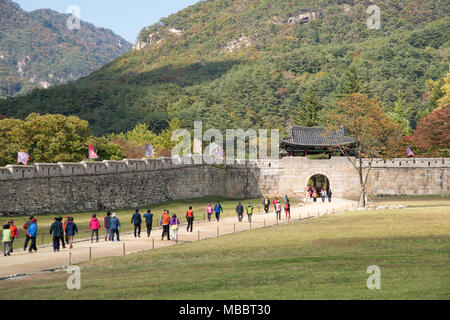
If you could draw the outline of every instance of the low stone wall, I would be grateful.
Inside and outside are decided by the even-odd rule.
[[[31,166],[18,166],[14,165],[0,168],[0,214],[6,215],[19,214],[60,213],[94,210],[141,207],[170,200],[209,196],[220,196],[234,198],[261,197],[266,194],[272,196],[277,195],[303,198],[307,183],[312,175],[321,174],[328,177],[334,196],[359,196],[359,182],[357,172],[345,157],[327,160],[312,160],[302,157],[290,157],[279,160],[249,161],[227,161],[227,164],[205,164],[200,157],[185,157],[180,165],[169,158],[93,162],[46,164],[35,164]],[[369,195],[449,194],[450,166],[450,159],[395,159],[390,161],[374,160],[368,182]],[[364,160],[364,165],[368,166],[368,160]],[[210,158],[208,163],[213,163]]]

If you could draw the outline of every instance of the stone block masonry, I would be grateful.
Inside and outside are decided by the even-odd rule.
[[[183,164],[178,164],[169,158],[134,160],[46,164],[36,164],[29,166],[21,166],[11,165],[0,168],[0,215],[56,213],[68,213],[82,211],[143,207],[166,201],[209,196],[219,196],[231,198],[248,198],[277,195],[303,198],[307,182],[312,175],[319,174],[325,175],[329,179],[331,188],[335,196],[357,196],[359,192],[358,174],[346,158],[333,158],[329,160],[312,160],[301,157],[289,157],[278,160],[247,161],[237,160],[230,163],[209,165],[201,162],[196,156],[184,159]],[[369,194],[377,195],[450,194],[449,186],[450,174],[450,159],[416,159],[374,160],[368,183]],[[365,159],[364,166],[369,164]]]

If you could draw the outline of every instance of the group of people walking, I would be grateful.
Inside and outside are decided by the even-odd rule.
[[[307,188],[305,202],[317,202],[317,198],[321,198],[323,203],[326,199],[327,197],[330,203],[332,199],[332,193],[331,189],[326,190],[323,188],[319,189],[315,187],[312,187],[308,186]]]
[[[269,213],[270,203],[272,203],[278,220],[281,220],[281,216],[282,208],[281,202],[276,195],[272,201],[272,202],[270,200],[268,196],[266,195],[263,202],[264,208],[265,213]],[[290,218],[290,210],[291,204],[290,206],[290,201],[287,195],[286,194],[283,200],[283,207],[285,212],[286,218]]]
[[[78,227],[72,216],[66,216],[64,222],[62,217],[55,217],[49,231],[53,241],[53,248],[55,252],[59,251],[61,246],[65,249],[67,244],[72,250],[75,235],[78,234]],[[89,221],[90,239],[91,243],[99,241],[101,227],[105,229],[104,236],[104,241],[120,241],[120,232],[121,223],[116,213],[112,213],[108,211],[103,219],[102,224],[95,213]],[[177,241],[180,224],[180,220],[175,213],[171,215],[169,210],[163,210],[159,223],[162,228],[161,240],[167,239]],[[130,221],[134,228],[134,238],[141,238],[141,227],[144,222],[146,226],[147,237],[150,237],[153,225],[153,214],[149,208],[142,217],[138,209],[136,209]],[[25,234],[24,251],[28,250],[30,253],[37,252],[36,242],[38,227],[36,218],[32,216],[28,220],[24,225]],[[18,230],[13,220],[9,220],[3,227],[3,252],[5,256],[9,256],[13,251],[13,243],[18,237]],[[263,203],[265,213],[269,213],[270,206],[272,203],[277,219],[281,219],[281,212],[283,207],[287,220],[290,216],[290,202],[287,194],[283,200],[283,206],[277,196],[271,201],[268,196],[265,196]],[[252,217],[254,213],[254,206],[249,202],[245,207],[240,201],[236,207],[236,212],[239,223],[243,221],[244,212],[246,212],[248,218],[248,222],[252,223]],[[218,200],[213,207],[210,202],[205,208],[208,221],[211,222],[213,213],[218,223],[223,213],[223,207]],[[331,191],[327,193],[323,189],[319,192],[314,188],[308,187],[307,195],[316,202],[319,193],[324,201],[326,195],[331,202]],[[186,219],[187,223],[186,228],[187,232],[193,232],[194,220],[194,211],[191,205],[186,213]]]

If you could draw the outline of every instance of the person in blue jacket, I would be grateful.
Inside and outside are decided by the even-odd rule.
[[[219,221],[220,219],[220,213],[223,213],[223,210],[221,205],[219,201],[218,200],[214,207],[215,217],[216,215],[216,220]]]
[[[78,233],[78,229],[73,217],[69,217],[66,226],[66,233],[68,240],[69,248],[71,249],[73,248],[73,244],[74,236]]]
[[[117,241],[120,241],[119,235],[120,225],[120,220],[117,218],[116,213],[113,213],[112,216],[110,223],[111,241],[114,242],[114,234],[117,234]]]
[[[37,251],[36,243],[37,233],[37,219],[32,219],[31,222],[32,220],[31,226],[30,224],[27,230],[27,233],[29,236],[31,240],[31,244],[29,250],[30,253],[32,253],[33,249],[36,253]]]
[[[150,237],[150,235],[152,228],[153,218],[153,214],[152,214],[150,209],[148,209],[144,215],[145,220],[147,228],[147,236]]]
[[[135,213],[132,215],[131,222],[134,226],[134,236],[135,238],[138,236],[140,238],[141,229],[142,219],[138,209],[136,209]]]

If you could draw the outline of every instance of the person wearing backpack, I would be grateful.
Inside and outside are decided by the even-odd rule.
[[[192,206],[190,206],[186,214],[187,224],[187,229],[188,233],[190,228],[190,232],[193,232],[194,214],[193,209],[192,211]]]
[[[236,211],[239,223],[240,222],[242,222],[244,210],[244,208],[240,201],[236,207]]]
[[[110,240],[111,236],[110,232],[111,228],[111,213],[109,210],[106,214],[106,216],[104,218],[105,237],[105,241],[106,241]]]
[[[69,217],[66,224],[66,233],[68,241],[69,248],[72,249],[73,247],[73,242],[74,236],[78,233],[78,229],[76,223],[75,225],[73,217]]]
[[[253,212],[254,208],[253,207],[249,202],[246,209],[248,217],[248,220],[251,224]]]
[[[170,225],[173,233],[172,240],[174,241],[178,241],[178,231],[180,223],[180,221],[177,217],[175,213],[174,215],[173,213],[172,218],[170,221]]]
[[[31,216],[27,222],[23,225],[23,227],[25,231],[26,235],[25,234],[24,251],[26,251],[27,250],[28,244],[31,239],[30,235],[29,237],[27,230],[28,231],[29,226],[33,223],[32,221],[34,218],[34,216]]]
[[[153,218],[153,214],[152,214],[150,209],[148,209],[144,215],[145,220],[147,229],[147,236],[150,237],[150,235],[152,228]]]
[[[93,238],[95,232],[96,235],[96,241],[98,244],[99,236],[100,223],[99,221],[95,214],[93,214],[89,224],[89,227],[91,231],[91,243],[93,243]]]
[[[316,190],[316,188],[314,188],[313,190],[312,199],[313,197],[313,202],[316,203],[317,201],[318,194]]]
[[[131,222],[133,224],[134,228],[134,236],[135,238],[139,237],[140,238],[141,229],[142,219],[138,209],[136,209],[135,213],[132,215]]]

